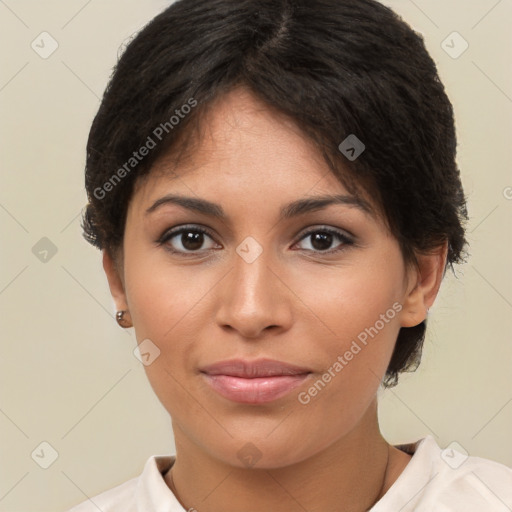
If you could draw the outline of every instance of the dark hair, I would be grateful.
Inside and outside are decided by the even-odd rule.
[[[136,181],[149,173],[158,157],[178,148],[178,141],[187,139],[213,102],[237,86],[244,86],[270,107],[290,117],[317,146],[337,178],[353,193],[365,192],[379,208],[393,235],[398,239],[405,262],[416,262],[415,257],[448,242],[447,266],[464,261],[466,206],[455,157],[456,140],[452,106],[421,38],[394,11],[372,0],[180,0],[155,17],[128,45],[114,69],[88,138],[85,182],[89,201],[83,219],[84,237],[91,243],[114,254],[122,245],[127,209]],[[419,363],[427,321],[416,326],[400,330],[384,383],[388,387],[396,384],[399,372],[415,370]],[[337,147],[352,133],[365,145],[364,151],[355,161]]]

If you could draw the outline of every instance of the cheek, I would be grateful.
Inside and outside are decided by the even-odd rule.
[[[294,285],[296,290],[300,290],[297,294],[306,307],[312,319],[310,325],[316,328],[317,332],[333,336],[336,343],[345,343],[363,333],[377,324],[377,331],[393,331],[397,334],[398,318],[397,310],[403,298],[400,284],[403,278],[401,260],[395,257],[377,259],[373,261],[368,258],[360,264],[330,269],[328,273],[323,269],[311,269],[307,272],[296,273]]]
[[[314,429],[317,424],[324,425],[322,440],[326,447],[342,432],[348,432],[359,422],[374,399],[389,363],[400,327],[397,314],[401,308],[400,297],[391,280],[386,278],[379,280],[369,273],[359,275],[354,272],[351,277],[330,283],[329,293],[314,288],[309,300],[319,319],[309,323],[307,338],[319,340],[315,351],[316,358],[321,353],[324,369],[297,397],[306,428]]]
[[[168,410],[180,407],[180,403],[187,400],[187,395],[182,393],[182,384],[194,374],[197,365],[198,351],[198,343],[207,341],[212,329],[212,313],[210,299],[213,291],[221,276],[205,267],[193,266],[180,266],[170,263],[166,254],[162,251],[144,251],[136,247],[132,247],[126,253],[125,267],[126,289],[127,298],[138,342],[148,339],[157,346],[160,351],[158,358],[144,368],[154,391]]]
[[[335,269],[326,278],[325,271],[318,270],[316,277],[303,272],[297,279],[297,289],[308,290],[301,298],[306,305],[309,321],[304,324],[308,331],[306,337],[317,342],[314,348],[317,355],[321,353],[325,373],[331,368],[330,375],[326,375],[330,392],[338,395],[339,403],[346,403],[362,397],[367,393],[373,394],[385,372],[393,351],[400,327],[399,314],[401,310],[403,269],[399,251],[388,250],[385,257],[365,260],[364,264]]]
[[[172,339],[174,332],[179,330],[186,326],[192,327],[197,325],[197,317],[201,311],[201,301],[213,287],[215,283],[212,273],[195,267],[180,267],[167,261],[165,253],[161,250],[157,251],[148,251],[144,254],[139,254],[134,249],[129,255],[125,263],[126,289],[128,303],[139,341],[142,337],[152,337],[163,342]]]

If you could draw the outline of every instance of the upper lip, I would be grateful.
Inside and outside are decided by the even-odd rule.
[[[221,361],[201,368],[201,372],[210,375],[226,375],[235,377],[248,378],[296,375],[302,375],[311,373],[310,369],[276,360],[266,359],[262,359],[251,361],[239,359],[230,359],[232,360]]]

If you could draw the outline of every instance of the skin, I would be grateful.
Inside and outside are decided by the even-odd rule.
[[[114,258],[104,251],[104,267],[117,310],[129,310],[139,343],[148,337],[162,352],[146,369],[151,386],[171,416],[177,451],[176,463],[164,478],[171,487],[171,473],[178,498],[186,510],[193,507],[199,511],[365,511],[390,488],[411,458],[388,444],[379,432],[376,395],[389,362],[399,329],[420,324],[437,295],[446,261],[446,245],[418,258],[419,266],[405,265],[396,239],[389,233],[381,216],[350,205],[337,204],[280,221],[279,208],[295,200],[329,194],[350,195],[328,167],[317,150],[290,120],[273,111],[241,87],[220,98],[205,120],[203,135],[189,156],[174,166],[164,160],[136,188],[128,209],[122,251]],[[235,357],[247,359],[272,358],[308,368],[313,372],[299,388],[272,402],[260,405],[237,404],[219,395],[204,380],[199,367]],[[396,302],[403,307],[353,359],[305,406],[296,397],[324,374],[365,328],[372,326]],[[205,199],[220,205],[228,218],[222,220],[168,203],[146,212],[157,200],[171,193]],[[185,224],[206,227],[213,233],[196,246],[184,245],[180,233],[162,244],[157,242],[168,229]],[[323,252],[304,231],[311,227],[332,229],[352,235],[353,244],[345,244],[334,235]],[[238,255],[235,249],[250,235],[264,250],[251,264]],[[261,458],[250,467],[237,455],[249,441],[258,448]]]

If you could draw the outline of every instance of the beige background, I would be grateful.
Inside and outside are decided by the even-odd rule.
[[[132,352],[136,344],[133,333],[119,329],[113,319],[113,306],[101,267],[100,254],[80,238],[79,213],[85,202],[83,175],[86,137],[121,44],[170,2],[151,0],[80,0],[26,1],[0,0],[1,57],[0,86],[1,129],[0,220],[1,229],[0,294],[1,344],[0,375],[0,512],[59,511],[139,474],[148,455],[174,451],[169,418],[149,388],[142,367]],[[512,102],[512,75],[510,65],[512,2],[504,0],[451,0],[395,0],[386,2],[425,36],[428,49],[433,54],[456,111],[459,142],[459,162],[469,200],[471,259],[458,273],[458,279],[449,276],[433,309],[422,367],[414,374],[403,377],[399,387],[381,393],[381,426],[390,442],[412,441],[431,433],[443,448],[455,440],[471,454],[486,457],[512,466],[512,341],[512,156],[510,146]],[[48,31],[60,46],[48,59],[42,59],[30,46],[42,31]],[[455,60],[444,51],[440,43],[455,30],[469,43],[469,48]],[[43,263],[31,250],[43,236],[51,240],[58,252]],[[59,455],[47,470],[35,463],[49,461],[50,449],[38,446],[45,440]]]

